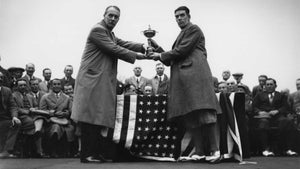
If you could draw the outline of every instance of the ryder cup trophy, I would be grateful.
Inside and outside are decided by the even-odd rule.
[[[149,29],[142,31],[144,35],[145,36],[149,39],[147,39],[148,43],[148,48],[146,53],[149,54],[147,53],[153,52],[153,46],[151,44],[151,38],[154,37],[157,32],[158,31],[156,31],[152,29],[151,30],[150,24],[148,28]]]

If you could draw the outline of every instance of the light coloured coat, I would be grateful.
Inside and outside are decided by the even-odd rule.
[[[124,41],[114,36],[113,32],[108,29],[104,21],[102,21],[94,26],[89,34],[83,56],[82,55],[81,64],[76,79],[75,83],[74,98],[72,116],[71,116],[74,120],[96,125],[100,125],[112,128],[114,127],[116,108],[117,66],[118,59],[131,63],[134,63],[138,52],[144,52],[142,45],[143,44]]]

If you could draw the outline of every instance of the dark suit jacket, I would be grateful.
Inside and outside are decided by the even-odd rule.
[[[1,86],[1,91],[2,103],[0,103],[3,106],[4,112],[1,112],[0,119],[1,120],[3,119],[7,120],[12,118],[13,117],[18,117],[18,112],[16,103],[14,101],[11,90],[7,87]]]
[[[288,105],[287,101],[287,97],[279,92],[275,91],[275,92],[272,103],[270,103],[268,93],[266,92],[260,92],[254,97],[252,106],[253,104],[254,115],[257,115],[259,111],[264,111],[268,112],[272,110],[277,110],[280,112],[274,117],[279,116],[285,116],[287,112]]]
[[[20,115],[22,115],[22,111],[26,108],[24,108],[23,99],[23,95],[18,91],[17,91],[13,93],[13,97],[17,105],[18,109],[19,116]],[[36,101],[33,96],[28,93],[27,95],[26,93],[26,96],[29,102],[31,107],[38,107],[38,105]]]
[[[10,89],[11,85],[12,82],[11,81],[11,76],[9,72],[1,66],[0,67],[0,73],[1,71],[4,76],[3,82],[3,86],[9,87]]]
[[[38,106],[39,106],[41,98],[42,98],[42,96],[46,94],[46,92],[40,91],[39,90],[37,96],[34,96],[36,95],[32,92],[29,93],[30,95],[34,97],[36,102],[37,102]]]
[[[61,79],[62,90],[64,86],[64,85],[68,83],[68,84],[72,85],[72,86],[74,90],[75,84],[75,79],[71,77],[71,78],[67,80],[65,77]]]

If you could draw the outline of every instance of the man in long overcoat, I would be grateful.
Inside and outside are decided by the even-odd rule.
[[[144,55],[145,49],[142,44],[124,41],[116,37],[112,31],[119,19],[120,13],[120,9],[115,6],[110,6],[106,8],[104,15],[104,19],[93,27],[88,37],[75,84],[74,99],[71,118],[82,123],[82,143],[81,162],[99,162],[104,160],[95,159],[94,156],[99,156],[95,150],[99,144],[97,141],[101,136],[96,135],[103,127],[114,128],[116,104],[117,65],[118,59],[131,63],[134,63],[136,59],[144,59]]]
[[[158,46],[154,40],[152,42],[158,53],[154,52],[151,56],[155,60],[160,60],[166,65],[171,67],[168,115],[168,119],[179,121],[179,124],[184,124],[185,129],[192,134],[194,144],[196,148],[196,153],[192,157],[196,160],[201,160],[205,158],[205,154],[203,144],[203,131],[207,134],[209,139],[211,156],[207,157],[206,159],[213,162],[219,158],[219,145],[217,137],[216,116],[217,112],[220,112],[220,108],[214,91],[211,71],[207,61],[207,53],[205,47],[205,38],[200,28],[190,22],[190,17],[189,8],[182,6],[175,10],[175,17],[178,25],[181,29],[181,31],[173,45],[172,50],[165,52]]]

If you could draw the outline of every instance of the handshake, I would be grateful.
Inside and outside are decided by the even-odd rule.
[[[157,52],[153,52],[155,51],[159,48],[160,48],[157,43],[153,40],[152,39],[148,39],[148,45],[145,45],[144,43],[143,47],[145,50],[146,51],[145,54],[139,53],[138,54],[136,58],[136,59],[141,60],[146,60],[144,59],[151,60],[156,60],[154,61],[160,60],[160,58],[161,54]]]

